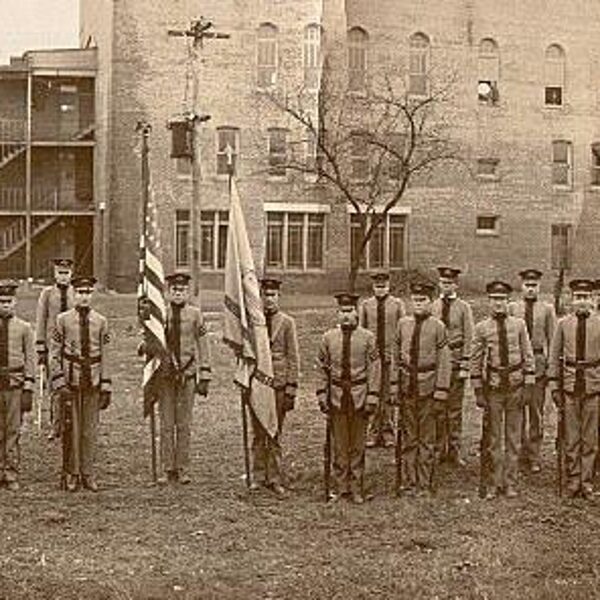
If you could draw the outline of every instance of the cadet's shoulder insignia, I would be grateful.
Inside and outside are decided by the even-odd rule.
[[[199,336],[203,336],[207,335],[208,331],[204,321],[200,321],[198,325],[198,334]]]
[[[102,338],[102,342],[103,344],[107,344],[111,342],[111,335],[109,331],[104,331]]]
[[[55,327],[52,332],[52,340],[58,343],[62,343],[63,337],[59,329],[60,328]]]

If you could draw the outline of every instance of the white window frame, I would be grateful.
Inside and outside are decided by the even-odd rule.
[[[408,39],[409,46],[408,50],[409,54],[407,92],[410,97],[417,98],[423,98],[429,96],[429,72],[431,57],[431,39],[423,32],[419,31],[412,34]],[[420,77],[424,78],[425,86],[424,92],[418,91],[413,91],[411,88],[412,77]],[[419,61],[424,68],[414,72],[412,70],[412,63],[415,56],[419,58]],[[421,41],[427,42],[422,46]]]
[[[500,62],[499,48],[497,42],[492,38],[483,38],[480,42],[479,46],[478,63],[478,102],[482,105],[486,105],[490,106],[497,105],[499,98]],[[489,86],[488,97],[483,97],[482,90],[484,85]]]
[[[187,270],[191,269],[190,243],[191,227],[191,214],[189,209],[176,209],[174,212],[174,263],[177,269]],[[187,242],[186,247],[187,261],[185,262],[179,260],[179,255],[178,248],[179,250],[178,230],[181,228],[187,228]],[[178,218],[177,214],[187,212],[187,220]]]
[[[322,33],[322,27],[316,23],[310,23],[304,28],[303,53],[303,67],[304,87],[309,91],[318,91],[320,86],[320,75],[322,59],[321,53]]]
[[[544,107],[553,110],[561,109],[565,107],[566,85],[566,54],[563,47],[559,44],[553,43],[546,48],[544,60]],[[561,100],[560,104],[552,103],[547,103],[547,90],[550,88],[560,88],[561,92]],[[560,71],[560,75],[556,81],[553,81],[555,72]],[[556,51],[559,53],[554,56],[550,55]]]
[[[574,174],[574,167],[573,144],[571,140],[563,139],[552,140],[551,149],[551,184],[556,189],[572,189],[574,181],[573,172]],[[554,183],[554,171],[555,165],[559,165],[564,163],[567,167],[567,183],[558,182]],[[559,162],[555,161],[554,150],[555,145],[559,143],[564,143],[567,147],[567,159],[566,163]]]
[[[487,214],[483,213],[476,216],[476,235],[482,237],[499,237],[501,233],[500,215],[494,214]],[[478,220],[481,218],[490,218],[494,219],[494,229],[487,228],[483,229],[478,227]]]
[[[349,28],[347,34],[348,52],[347,56],[348,66],[348,92],[355,94],[360,94],[364,93],[367,87],[367,77],[369,65],[369,60],[368,56],[369,50],[369,34],[363,27],[357,26]],[[353,56],[358,56],[360,54],[360,62],[363,63],[362,69],[354,68],[351,58]],[[355,80],[352,74],[360,74],[360,82],[358,76]],[[360,36],[353,40],[353,36]]]
[[[234,141],[235,147],[233,148],[234,164],[234,174],[239,176],[240,170],[240,138],[241,136],[239,127],[228,125],[223,125],[216,128],[215,143],[215,173],[218,178],[226,179],[230,175],[227,173],[219,173],[219,156],[226,155],[225,150],[219,150],[219,137],[221,131],[234,131]]]
[[[276,156],[283,157],[285,163],[287,162],[289,150],[288,143],[289,145],[289,130],[284,127],[270,127],[267,131],[267,142],[268,178],[271,180],[286,180],[288,176],[287,168],[283,169],[286,171],[282,174],[272,173],[271,169],[277,167],[271,164],[271,158]],[[275,132],[283,132],[284,136],[284,146],[285,146],[283,155],[281,154],[273,154],[271,150],[272,139],[271,134]]]
[[[198,233],[199,237],[198,244],[201,253],[202,238],[201,236],[202,226],[207,224],[207,221],[202,218],[208,213],[213,213],[212,226],[212,264],[204,264],[202,261],[202,252],[200,256],[200,267],[203,271],[216,272],[223,272],[225,265],[221,266],[218,265],[219,257],[220,226],[224,224],[229,228],[229,211],[221,209],[210,209],[206,208],[200,212],[199,218],[200,222],[200,227]],[[228,217],[224,217],[222,213],[226,213]]]
[[[258,27],[256,33],[257,38],[256,55],[256,85],[258,90],[265,91],[271,90],[277,85],[279,60],[278,30],[277,26],[270,22],[263,22]],[[273,54],[274,64],[261,63],[261,53]],[[268,71],[270,72],[271,80],[267,85],[263,84],[261,75],[261,71]],[[271,33],[268,37],[263,34],[268,31]],[[264,49],[268,46],[267,50]]]

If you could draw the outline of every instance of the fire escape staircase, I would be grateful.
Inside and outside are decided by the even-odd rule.
[[[25,125],[24,121],[17,119],[0,119],[0,169],[4,167],[17,157],[24,153],[26,149],[25,136]]]
[[[24,217],[17,218],[4,228],[0,230],[0,260],[6,259],[23,247],[26,243],[26,225]],[[34,217],[32,224],[31,238],[32,240],[38,235],[45,231],[61,218],[55,215]]]

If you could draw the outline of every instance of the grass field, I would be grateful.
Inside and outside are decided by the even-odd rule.
[[[549,407],[542,474],[522,476],[519,499],[484,502],[477,498],[479,415],[470,402],[465,411],[465,446],[469,466],[461,473],[439,470],[437,498],[397,499],[391,495],[394,475],[394,450],[372,450],[367,457],[367,486],[375,498],[361,507],[343,503],[327,507],[322,500],[322,447],[325,422],[316,407],[313,363],[320,334],[333,322],[332,302],[324,297],[286,299],[297,319],[302,357],[300,396],[296,411],[290,414],[285,429],[285,462],[291,491],[288,500],[278,501],[266,492],[248,495],[244,487],[239,397],[231,381],[233,358],[220,341],[219,293],[207,293],[203,301],[209,320],[214,377],[209,398],[195,406],[192,483],[189,487],[151,488],[148,425],[141,417],[140,363],[134,352],[138,341],[133,296],[98,296],[98,307],[109,316],[114,337],[110,353],[114,390],[112,406],[102,414],[97,469],[102,492],[69,494],[59,491],[60,447],[45,440],[28,419],[22,437],[22,491],[16,495],[0,490],[0,600],[9,599],[268,599],[417,598],[460,599],[600,598],[600,507],[579,501],[561,501],[556,496],[554,468],[554,411]],[[35,297],[24,297],[18,312],[31,319]],[[481,314],[481,301],[476,302],[476,313]]]

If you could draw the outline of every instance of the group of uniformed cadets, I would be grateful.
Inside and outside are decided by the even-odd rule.
[[[502,493],[509,498],[516,497],[519,458],[535,473],[540,472],[545,392],[548,388],[560,412],[565,461],[566,491],[569,496],[593,497],[594,464],[598,451],[600,376],[600,317],[596,313],[598,287],[592,280],[571,280],[572,312],[557,322],[553,306],[539,299],[541,272],[531,268],[521,272],[523,297],[510,303],[511,285],[495,280],[486,286],[491,314],[474,326],[470,305],[458,297],[459,268],[438,267],[440,296],[434,299],[435,287],[427,282],[410,285],[411,314],[407,316],[404,302],[390,294],[389,272],[373,273],[373,296],[360,303],[357,293],[337,293],[338,323],[321,337],[317,360],[319,409],[328,416],[333,452],[333,502],[344,496],[363,504],[366,447],[396,445],[396,436],[402,440],[398,493],[413,494],[433,491],[435,464],[445,461],[456,467],[465,466],[461,445],[463,404],[466,383],[470,378],[477,406],[483,409],[483,447],[491,470],[484,495],[490,500]],[[105,350],[109,339],[107,319],[91,307],[94,277],[72,277],[73,261],[58,258],[54,264],[55,284],[43,290],[38,301],[35,344],[39,365],[48,370],[52,402],[50,438],[61,437],[63,454],[62,487],[70,492],[82,488],[97,492],[94,463],[99,411],[110,406],[111,386]],[[161,365],[155,390],[160,420],[160,485],[190,483],[190,429],[195,395],[207,396],[211,370],[207,331],[201,310],[189,303],[189,274],[176,273],[166,277],[169,301],[166,325],[167,354]],[[34,334],[31,325],[15,316],[16,282],[0,282],[0,483],[14,491],[19,490],[19,436],[22,414],[31,411],[35,371]],[[279,309],[281,279],[265,276],[261,281],[261,293],[271,347],[279,433],[271,440],[252,414],[252,490],[264,485],[282,499],[286,495],[282,458],[282,435],[286,413],[294,408],[298,388],[299,350],[294,318]],[[142,344],[139,353],[151,351]]]

